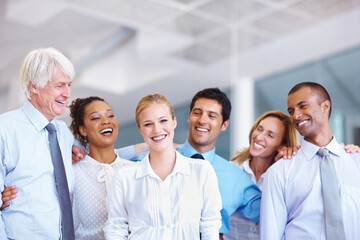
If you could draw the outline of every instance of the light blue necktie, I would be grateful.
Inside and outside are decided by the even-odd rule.
[[[45,127],[49,133],[50,151],[54,169],[55,181],[58,194],[59,204],[60,202],[61,218],[61,222],[62,240],[74,240],[74,230],[72,210],[70,199],[69,190],[65,170],[61,152],[58,142],[57,137],[56,130],[55,126],[51,123],[50,123]]]
[[[346,240],[345,235],[343,223],[341,207],[341,203],[339,193],[338,182],[336,172],[334,166],[333,161],[330,157],[329,152],[326,148],[320,148],[318,152],[319,155],[322,156],[322,160],[320,164],[320,171],[322,187],[322,191],[324,204],[324,212],[325,222],[326,240]]]

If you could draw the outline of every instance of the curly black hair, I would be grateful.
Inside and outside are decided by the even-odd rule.
[[[69,106],[70,110],[70,115],[72,119],[71,123],[70,128],[74,136],[80,143],[80,144],[86,148],[88,142],[86,136],[81,135],[79,128],[79,127],[84,125],[84,110],[87,105],[94,101],[100,101],[105,102],[105,100],[99,97],[95,96],[90,96],[92,97],[82,98],[78,98],[72,101],[71,105]]]

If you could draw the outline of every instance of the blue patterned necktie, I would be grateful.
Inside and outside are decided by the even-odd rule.
[[[61,232],[63,240],[74,240],[74,230],[72,210],[68,185],[64,165],[60,148],[58,142],[57,137],[56,130],[55,126],[50,122],[46,127],[46,128],[49,133],[50,151],[54,169],[55,181],[60,205],[61,215]]]
[[[343,223],[341,207],[341,203],[339,193],[338,182],[336,172],[334,166],[333,161],[330,157],[329,152],[326,148],[320,148],[318,153],[322,158],[320,165],[320,174],[321,178],[322,190],[324,205],[325,228],[327,240],[346,240],[345,235]]]
[[[204,158],[201,154],[195,153],[197,154],[193,154],[191,157],[191,158],[198,159],[204,159]]]

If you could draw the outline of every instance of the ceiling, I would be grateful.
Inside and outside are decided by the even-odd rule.
[[[232,80],[250,76],[256,80],[281,71],[343,51],[360,46],[360,0],[167,0],[2,0],[0,7],[0,113],[15,108],[25,100],[18,84],[18,74],[22,60],[29,51],[34,48],[52,46],[58,49],[71,59],[75,66],[77,76],[74,82],[72,98],[96,95],[103,97],[112,105],[120,123],[132,120],[135,107],[140,98],[148,93],[159,92],[165,95],[174,105],[187,102],[198,89],[215,86],[222,88],[230,88]]]

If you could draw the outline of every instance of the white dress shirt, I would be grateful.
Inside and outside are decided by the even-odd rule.
[[[114,162],[110,164],[100,163],[94,159],[87,155],[83,160],[73,165],[74,169],[75,179],[73,202],[73,211],[75,231],[75,239],[98,240],[105,239],[104,235],[103,228],[107,219],[106,202],[106,198],[108,187],[114,173],[119,169],[127,165],[136,164],[136,163],[117,157]]]
[[[326,240],[325,231],[323,201],[321,186],[320,173],[319,169],[321,158],[317,153],[320,147],[303,140],[301,147],[297,154],[290,161],[281,159],[268,169],[265,175],[261,205],[260,238],[266,240],[281,239],[284,234],[284,239],[307,239]],[[334,137],[326,147],[330,152],[330,157],[332,158],[338,179],[339,186],[333,186],[339,189],[346,239],[351,240],[360,239],[360,153],[350,154],[346,153],[343,147],[337,143]]]
[[[109,191],[107,199],[107,206],[109,217],[104,229],[106,239],[162,240],[201,239],[209,239],[218,240],[219,236],[218,232],[221,225],[221,198],[216,177],[214,170],[208,162],[203,160],[186,158],[176,151],[176,162],[172,173],[163,181],[154,173],[149,162],[148,155],[136,166],[127,166],[119,170],[114,176]]]
[[[249,219],[255,222],[259,222],[260,218],[261,192],[257,185],[250,179],[245,172],[216,153],[215,147],[207,152],[201,153],[205,160],[209,162],[214,169],[218,182],[220,192],[222,199],[222,208],[221,213],[222,221],[222,225],[218,232],[225,234],[229,232],[230,224],[230,217],[232,213],[237,212]],[[186,157],[190,157],[197,153],[199,153],[193,148],[187,139],[184,144],[178,145],[177,152]],[[138,161],[142,160],[146,156],[147,152],[134,157],[135,153],[134,149],[132,151],[134,155],[131,155],[131,150],[127,150],[126,157],[123,155],[119,155],[123,158]]]
[[[225,237],[226,240],[259,240],[259,224],[246,218],[239,213],[235,211],[230,217],[230,228],[229,233],[226,234]],[[236,162],[232,162],[245,172],[254,183],[258,186],[261,191],[262,189],[263,181],[264,177],[264,173],[260,178],[258,182],[256,182],[256,178],[252,170],[249,165],[249,158],[240,164]]]

